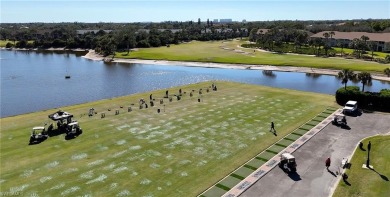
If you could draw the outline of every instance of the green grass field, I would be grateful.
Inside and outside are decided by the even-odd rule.
[[[186,61],[207,62],[226,63],[249,64],[287,66],[310,67],[315,68],[340,69],[345,69],[347,68],[356,71],[361,71],[378,72],[382,73],[385,68],[389,67],[389,64],[381,64],[374,62],[350,59],[334,58],[327,58],[308,56],[304,55],[276,54],[265,52],[253,51],[253,49],[238,48],[238,46],[245,42],[238,40],[233,40],[231,41],[224,41],[204,42],[194,41],[190,43],[177,45],[172,45],[169,47],[165,47],[141,49],[138,51],[131,52],[128,56],[126,52],[120,52],[116,53],[116,57],[121,58],[151,59],[160,60]]]
[[[164,90],[109,99],[61,108],[73,114],[85,132],[74,140],[65,140],[63,135],[52,137],[40,144],[28,146],[31,128],[49,121],[47,115],[59,109],[48,110],[1,119],[0,147],[1,159],[1,170],[0,187],[1,195],[14,193],[26,196],[195,196],[203,191],[272,144],[315,116],[329,106],[336,106],[333,96],[327,95],[228,82],[216,82],[219,91],[206,92],[206,88],[212,85],[210,81],[181,87],[186,93],[179,102],[174,96],[172,102],[164,99],[165,109],[158,101],[156,106],[138,110],[138,99],[149,98],[150,93],[160,99],[165,94]],[[275,126],[278,131],[278,137],[268,131],[271,121],[275,121]],[[91,118],[85,115],[92,106],[99,113]],[[170,94],[178,93],[179,87],[169,89]],[[197,91],[203,88],[203,93],[200,98]],[[132,106],[133,111],[127,112],[127,106]],[[106,112],[106,117],[102,119],[99,114]],[[120,114],[115,116],[115,110],[120,110]],[[195,89],[193,97],[188,96]],[[161,108],[161,113],[157,113],[157,108]]]
[[[353,54],[353,49],[343,48],[345,49],[341,50],[341,48],[333,47],[337,53],[338,54],[339,54],[343,51],[344,54]],[[384,59],[387,55],[390,55],[389,53],[378,52],[374,52],[374,58],[380,58]],[[365,51],[368,52],[364,55],[371,57],[371,51]]]
[[[365,150],[366,149],[368,142],[371,141],[372,147],[370,153],[370,163],[374,168],[374,170],[364,169],[362,168],[362,164],[365,164],[367,159],[367,151],[363,151],[358,148],[353,156],[352,160],[350,162],[352,165],[351,169],[347,169],[346,172],[349,177],[348,179],[349,185],[342,181],[341,180],[333,196],[336,197],[342,197],[349,196],[354,197],[356,196],[369,197],[373,196],[378,197],[385,197],[389,196],[390,192],[389,179],[390,181],[390,136],[389,135],[385,136],[377,136],[366,139],[363,142]]]
[[[4,40],[0,40],[0,47],[5,47],[8,42],[14,43],[12,42],[14,41]]]
[[[7,40],[0,40],[0,47],[6,47],[6,44],[9,42],[13,44],[14,44],[14,42],[13,41]],[[34,41],[32,40],[30,40],[27,42],[32,44]],[[18,41],[15,42],[16,43],[18,43]]]

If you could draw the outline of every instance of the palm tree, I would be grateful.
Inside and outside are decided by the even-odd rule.
[[[335,32],[332,31],[329,33],[331,40],[332,38],[335,34]]]
[[[363,85],[362,88],[362,92],[364,92],[364,88],[366,84],[367,85],[371,84],[372,80],[371,74],[367,72],[362,72],[358,74],[358,80],[361,81],[362,85]]]
[[[326,32],[322,35],[325,37],[326,41],[324,45],[325,53],[326,56],[328,56],[329,43],[329,39],[330,35],[328,32]]]
[[[332,44],[332,37],[336,34],[334,33],[336,32],[332,31],[329,33],[330,37],[330,41]],[[331,45],[330,44],[330,46],[331,46]]]
[[[338,73],[338,78],[342,80],[342,84],[345,84],[345,89],[346,91],[347,82],[350,80],[352,80],[356,78],[356,74],[352,71],[348,69],[344,69]]]
[[[367,42],[370,38],[368,36],[362,35],[361,38],[362,41],[364,41],[364,45],[362,45],[362,49],[361,49],[364,53],[366,46],[367,48]]]
[[[126,44],[127,48],[127,56],[129,53],[129,38],[128,34],[126,34],[123,36],[123,40]]]

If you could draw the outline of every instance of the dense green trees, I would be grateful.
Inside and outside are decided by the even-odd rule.
[[[110,54],[114,51],[127,51],[128,54],[131,48],[138,47],[150,47],[167,46],[170,44],[176,44],[193,40],[200,40],[205,41],[249,37],[249,41],[256,42],[258,47],[277,52],[291,52],[313,54],[320,56],[331,56],[335,53],[330,47],[330,43],[334,35],[334,31],[365,31],[369,32],[382,31],[390,31],[390,22],[387,20],[366,20],[344,21],[340,20],[328,21],[272,21],[250,22],[241,23],[239,22],[213,24],[210,20],[203,22],[199,20],[196,22],[190,21],[186,22],[174,21],[169,21],[158,23],[42,23],[10,24],[0,24],[0,39],[9,40],[7,47],[40,48],[59,47],[93,49],[98,49],[102,51],[106,54]],[[355,56],[360,58],[365,50],[371,49],[372,58],[374,48],[366,37],[362,37],[354,42],[351,46],[355,51]],[[330,31],[325,39],[315,39],[309,40],[309,30],[313,33],[326,30]],[[271,29],[267,32],[258,32],[258,29]],[[339,43],[341,47],[346,47],[343,43]],[[81,33],[76,30],[86,30]],[[112,46],[103,46],[103,44],[109,44]],[[309,46],[311,51],[306,51]]]
[[[358,102],[358,104],[359,108],[364,109],[371,110],[375,110],[387,112],[390,112],[390,89],[383,89],[379,92],[365,92],[359,91],[359,87],[355,86],[347,86],[347,88],[341,88],[337,90],[335,95],[336,101],[339,105],[345,105],[346,102],[350,100],[354,100]]]

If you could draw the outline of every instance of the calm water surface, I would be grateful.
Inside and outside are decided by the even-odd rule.
[[[22,51],[14,51],[0,50],[1,94],[1,117],[5,117],[24,113],[70,105],[119,96],[199,82],[215,80],[224,80],[292,89],[330,94],[334,94],[337,89],[342,86],[341,82],[333,76],[322,75],[318,76],[309,76],[304,73],[282,72],[275,72],[271,75],[267,75],[258,70],[241,70],[176,66],[170,66],[139,64],[122,64],[118,63],[110,64],[85,59],[81,57],[82,54],[32,52]],[[365,90],[376,91],[386,88],[390,89],[390,84],[386,82],[373,81],[373,85]],[[64,79],[65,74],[71,75],[71,79]]]

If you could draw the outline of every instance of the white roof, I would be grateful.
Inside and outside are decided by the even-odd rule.
[[[68,124],[70,126],[78,124],[78,122],[76,121],[74,122],[72,122]]]
[[[349,104],[354,105],[358,102],[356,101],[349,101],[345,104]]]
[[[42,126],[37,126],[39,127],[33,127],[33,130],[44,130],[46,128]]]
[[[283,153],[282,156],[283,157],[287,159],[291,159],[295,158],[292,154],[288,153]]]

